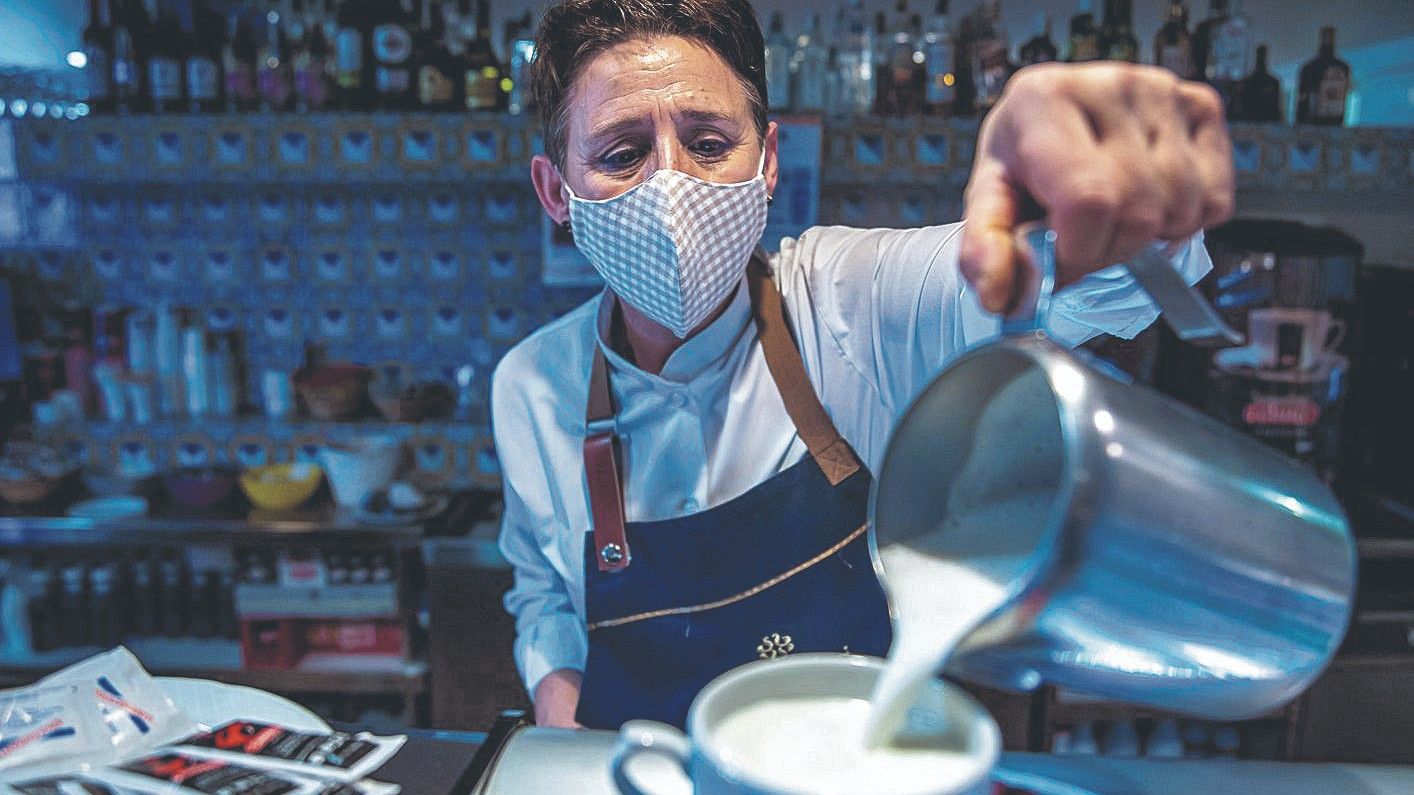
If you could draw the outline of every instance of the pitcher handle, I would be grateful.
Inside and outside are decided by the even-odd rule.
[[[627,771],[627,764],[632,757],[642,753],[656,753],[667,757],[676,762],[686,776],[691,755],[691,743],[687,736],[674,727],[656,721],[632,720],[624,723],[620,729],[618,741],[610,764],[614,781],[619,791],[625,795],[653,795],[632,781]]]
[[[1221,348],[1246,344],[1244,336],[1227,325],[1201,294],[1186,282],[1157,245],[1142,248],[1124,267],[1158,306],[1165,321],[1181,340],[1204,347]],[[1023,252],[1030,255],[1033,267],[1024,283],[1024,292],[1015,311],[1003,319],[1002,333],[1007,336],[1043,331],[1049,312],[1056,279],[1055,250],[1055,233],[1042,221],[1025,223],[1016,231]]]

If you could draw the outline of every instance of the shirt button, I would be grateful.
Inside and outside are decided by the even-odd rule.
[[[681,392],[674,392],[671,397],[670,400],[671,405],[676,408],[681,409],[686,407],[688,403],[688,399],[686,395]]]
[[[682,503],[682,510],[686,513],[690,513],[698,511],[700,508],[700,504],[695,498],[689,498]]]

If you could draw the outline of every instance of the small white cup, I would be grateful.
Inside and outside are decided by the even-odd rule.
[[[694,699],[687,720],[687,736],[672,726],[652,721],[634,720],[623,724],[610,769],[620,791],[629,795],[648,795],[636,777],[648,778],[646,768],[631,763],[637,755],[656,754],[676,762],[690,779],[695,795],[813,795],[822,789],[818,781],[800,780],[783,781],[782,770],[809,768],[808,751],[798,760],[763,760],[749,748],[731,747],[733,740],[717,730],[733,715],[769,699],[787,709],[795,703],[806,709],[811,699],[869,698],[885,661],[860,655],[812,653],[750,663],[728,671],[707,685]],[[874,795],[984,795],[991,791],[991,772],[997,761],[1001,745],[999,728],[989,714],[959,687],[935,679],[910,712],[910,725],[921,723],[942,727],[935,733],[907,744],[912,754],[934,755],[948,766],[947,775],[909,778],[905,769],[870,780],[859,792]],[[753,746],[764,742],[770,733],[788,731],[777,723],[766,721],[750,734]],[[668,791],[669,782],[654,776],[659,792]],[[842,791],[836,781],[830,792]],[[913,774],[923,771],[910,763]]]
[[[1328,311],[1314,309],[1277,307],[1251,311],[1248,317],[1249,346],[1255,350],[1260,367],[1264,369],[1311,370],[1319,364],[1323,355],[1336,348],[1344,337],[1345,326],[1342,321],[1334,319]]]

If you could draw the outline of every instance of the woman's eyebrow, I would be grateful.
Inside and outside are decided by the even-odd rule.
[[[615,136],[629,129],[636,128],[643,124],[643,119],[633,116],[626,116],[619,119],[601,123],[591,128],[585,137],[590,140],[596,140],[602,138]]]
[[[741,122],[736,116],[723,112],[710,110],[688,109],[680,112],[688,121],[733,125],[737,125]]]

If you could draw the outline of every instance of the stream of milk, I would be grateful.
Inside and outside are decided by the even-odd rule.
[[[1016,551],[1017,539],[1007,531],[1013,527],[1035,527],[1045,521],[1054,493],[1048,489],[1039,489],[949,513],[941,529],[879,550],[895,614],[895,633],[887,664],[872,695],[864,736],[868,747],[880,747],[894,738],[905,725],[908,712],[922,690],[943,666],[956,644],[975,626],[1005,602],[1012,582],[1021,574],[1033,550]]]

